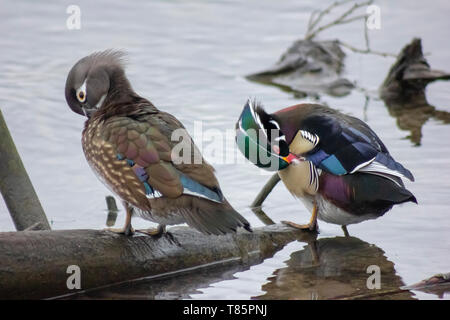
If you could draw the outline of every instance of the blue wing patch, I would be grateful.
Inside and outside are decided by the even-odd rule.
[[[307,160],[312,162],[315,166],[319,167],[322,161],[329,157],[329,154],[328,154],[324,151],[320,149],[318,151],[312,154],[306,156]]]
[[[210,200],[216,202],[222,203],[224,199],[222,194],[219,190],[215,191],[208,188],[199,183],[185,175],[181,172],[178,172],[180,176],[180,180],[184,188],[184,194],[196,196]],[[135,162],[131,160],[126,158],[121,154],[116,154],[118,160],[126,160],[127,164],[131,167],[136,175],[143,184],[145,188],[146,195],[149,197],[161,197],[162,195],[149,184],[148,180],[149,178],[144,168],[139,166],[135,166]]]
[[[135,174],[143,184],[145,189],[145,191],[147,198],[152,198],[161,197],[162,195],[149,184],[148,181],[149,178],[147,173],[144,168],[139,166],[135,166],[135,162],[131,160],[126,158],[121,154],[117,154],[116,156],[118,160],[126,160],[127,164],[132,168]]]
[[[331,173],[337,175],[343,175],[348,173],[346,169],[342,166],[341,162],[337,159],[335,155],[331,155],[320,163],[320,168],[322,168]]]
[[[143,182],[145,188],[146,194],[147,195],[153,194],[154,192],[154,190],[148,182]]]
[[[184,193],[208,199],[209,200],[220,203],[223,202],[223,197],[221,193],[217,193],[192,179],[180,172],[180,179],[182,184],[184,188]]]

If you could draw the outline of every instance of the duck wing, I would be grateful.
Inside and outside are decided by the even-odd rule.
[[[411,172],[398,162],[393,159],[386,147],[381,140],[371,128],[364,122],[354,117],[346,115],[325,107],[317,108],[302,120],[300,129],[305,132],[309,132],[313,136],[317,136],[319,140],[315,147],[304,155],[308,160],[313,162],[318,167],[330,173],[337,175],[351,174],[360,171],[384,176],[388,178],[395,176],[408,179],[414,182],[414,178]]]
[[[179,208],[179,214],[184,216],[188,224],[205,233],[221,234],[234,230],[241,226],[249,229],[249,223],[231,207],[224,197],[215,176],[213,167],[203,160],[202,156],[185,129],[177,119],[168,113],[153,111],[149,113],[142,112],[135,116],[112,116],[103,121],[99,120],[93,125],[87,127],[84,135],[89,136],[94,143],[82,145],[90,145],[86,153],[99,170],[110,187],[125,200],[144,210],[151,210],[151,199],[164,197],[167,201],[181,197],[185,197],[185,201],[177,202],[187,205]],[[117,176],[129,181],[121,183]],[[145,203],[142,198],[142,194],[148,199]],[[115,180],[110,178],[116,174]]]

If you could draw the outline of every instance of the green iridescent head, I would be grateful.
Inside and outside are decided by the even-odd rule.
[[[255,102],[248,100],[236,124],[236,142],[239,149],[248,160],[259,167],[269,171],[276,171],[284,169],[290,164],[291,160],[289,148],[281,131],[277,120],[265,112],[263,108]]]

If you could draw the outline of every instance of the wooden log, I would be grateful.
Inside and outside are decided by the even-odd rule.
[[[138,234],[128,237],[105,231],[91,230],[80,230],[13,232],[0,233],[0,299],[22,299],[47,298],[76,292],[78,289],[67,289],[68,278],[74,275],[73,271],[68,274],[68,267],[72,265],[79,267],[80,273],[80,289],[84,290],[145,277],[171,274],[204,267],[234,263],[248,264],[257,263],[270,256],[295,239],[308,242],[315,240],[316,234],[300,231],[281,225],[273,225],[255,229],[252,233],[246,231],[220,236],[207,236],[187,227],[174,227],[169,230],[172,236],[165,235],[156,239],[152,237]]]
[[[20,231],[31,227],[35,230],[50,230],[50,226],[42,207],[22,162],[0,110],[0,192],[3,196],[4,200],[9,211],[16,229]]]

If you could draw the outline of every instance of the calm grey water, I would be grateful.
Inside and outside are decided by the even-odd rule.
[[[66,8],[73,1],[1,1],[0,8],[0,106],[22,158],[48,217],[54,229],[83,228],[104,228],[106,217],[104,196],[110,194],[89,169],[81,150],[80,137],[84,119],[69,110],[64,99],[64,85],[68,71],[78,59],[97,50],[108,48],[122,48],[128,52],[128,76],[136,91],[150,100],[161,109],[174,114],[193,132],[195,121],[203,121],[203,129],[217,129],[222,132],[233,127],[248,96],[257,97],[271,111],[308,100],[296,98],[276,88],[246,81],[244,75],[264,69],[274,63],[289,45],[304,34],[309,15],[316,7],[316,1],[180,1],[136,1],[132,4],[76,0],[81,9],[81,30],[67,30],[66,25]],[[449,126],[431,118],[423,127],[422,145],[417,147],[407,138],[408,132],[399,129],[382,101],[371,100],[365,113],[363,93],[356,91],[343,98],[321,97],[321,101],[352,115],[365,119],[384,141],[395,158],[414,173],[417,182],[406,184],[419,200],[419,205],[407,204],[397,207],[380,219],[350,226],[351,235],[384,251],[384,259],[394,263],[394,272],[405,284],[412,284],[437,273],[450,271],[450,173]],[[421,37],[428,60],[433,68],[450,71],[449,2],[443,0],[424,5],[423,0],[411,1],[378,1],[381,8],[381,30],[370,31],[371,46],[377,50],[396,53],[414,37]],[[290,244],[270,259],[247,270],[234,272],[201,285],[184,298],[214,299],[263,297],[282,298],[299,298],[281,289],[296,279],[301,282],[301,272],[288,267],[296,256],[307,250],[304,243],[295,242]],[[208,153],[205,157],[214,163],[222,188],[229,201],[255,226],[263,225],[247,207],[269,177],[250,164],[221,164]],[[357,82],[375,95],[394,59],[347,52],[345,77]],[[310,218],[300,202],[292,198],[280,183],[265,202],[265,211],[274,221],[289,220],[301,223]],[[360,24],[355,23],[332,29],[322,34],[321,39],[339,38],[360,47],[365,43]],[[440,82],[429,85],[427,90],[429,102],[441,110],[450,111],[450,83]],[[320,238],[332,238],[343,234],[338,226],[320,223]],[[4,204],[0,201],[0,231],[15,230]],[[300,298],[324,298],[333,296],[314,287]],[[222,155],[237,154],[230,137],[222,143],[229,146]],[[416,292],[416,298],[435,299],[436,295]],[[195,136],[196,141],[208,147],[208,137]],[[150,224],[136,218],[133,225],[144,228]],[[121,210],[117,223],[122,224],[124,215]]]

